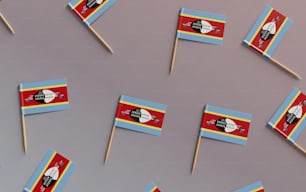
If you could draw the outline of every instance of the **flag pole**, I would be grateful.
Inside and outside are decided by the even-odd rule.
[[[176,54],[177,46],[178,42],[178,38],[176,37],[174,45],[172,58],[170,70],[170,75],[171,75],[173,71],[174,65]]]
[[[191,173],[193,174],[197,161],[198,154],[200,145],[201,138],[201,134],[199,134],[197,142],[195,151],[194,155],[194,159],[193,160]]]
[[[115,125],[113,125],[109,139],[109,141],[107,149],[105,156],[104,162],[105,164],[109,156],[109,154],[111,147],[115,131]]]
[[[114,52],[108,43],[95,31],[91,25],[87,25],[91,31],[100,41],[100,43],[101,41],[103,45],[112,53],[114,53]]]
[[[7,20],[0,11],[0,16],[2,20],[9,29],[13,35],[14,33],[15,35],[15,31],[14,30]]]
[[[24,152],[27,153],[27,140],[26,133],[25,118],[23,113],[21,116],[22,126],[23,138]]]
[[[299,79],[302,79],[301,76],[300,76],[295,72],[289,68],[282,64],[278,61],[275,59],[271,57],[268,58],[275,64],[291,74],[292,75]]]
[[[300,145],[294,142],[293,141],[293,145],[298,149],[305,155],[306,155],[306,150],[301,147]]]

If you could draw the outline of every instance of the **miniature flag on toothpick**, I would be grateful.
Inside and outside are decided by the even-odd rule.
[[[22,119],[22,123],[24,143],[24,147],[25,153],[27,150],[26,133],[24,116],[27,115],[35,114],[54,111],[67,110],[69,107],[68,95],[67,84],[66,79],[58,79],[54,80],[51,80],[35,82],[27,83],[20,83],[19,88]]]
[[[145,188],[144,192],[160,192],[160,191],[156,184],[152,182]]]
[[[15,32],[11,25],[10,24],[1,12],[0,13],[0,17],[1,19],[7,27],[11,32],[13,34],[15,34]]]
[[[201,136],[213,139],[234,143],[235,144],[246,145],[247,143],[249,128],[251,120],[251,115],[246,113],[239,112],[210,105],[206,105],[204,111],[202,124],[200,132]]]
[[[106,41],[92,28],[91,24],[101,16],[107,10],[117,1],[115,0],[72,0],[72,1],[68,3],[68,5],[81,19],[89,28],[93,33],[107,48],[111,53],[114,53],[112,49]]]
[[[24,192],[57,192],[61,191],[65,183],[71,174],[75,167],[75,164],[71,161],[65,157],[53,150],[49,150],[36,170],[24,188]]]
[[[118,127],[135,131],[149,134],[157,136],[160,136],[165,115],[166,111],[166,105],[136,98],[123,95],[121,95],[118,106],[114,123],[111,133],[110,137],[107,151],[105,157],[105,162],[108,158],[108,157],[115,130],[115,127]]]
[[[254,183],[240,189],[233,191],[234,192],[264,192],[264,188],[261,181],[258,181]]]
[[[182,39],[211,44],[220,45],[222,44],[226,19],[226,16],[212,13],[204,12],[196,10],[191,10],[182,8],[180,12],[178,27],[175,40],[173,53],[171,66],[170,70],[170,74],[172,73],[174,65],[177,45],[178,39]]]
[[[273,116],[268,123],[271,127],[305,154],[306,154],[306,151],[300,145],[296,143],[296,141],[299,136],[303,131],[305,129],[306,123],[306,113],[305,115],[306,109],[306,95],[302,93],[299,89],[295,88],[294,88]]]
[[[244,44],[245,43],[252,48],[268,58],[275,64],[282,68],[291,74],[300,79],[302,78],[293,71],[273,58],[272,59],[272,55],[278,45],[292,23],[291,19],[281,13],[273,8],[267,5],[249,32],[244,40]]]
[[[202,122],[195,152],[194,159],[192,167],[192,172],[193,172],[196,164],[199,148],[201,137],[204,137],[213,139],[232,143],[242,145],[247,145],[248,134],[252,116],[250,114],[232,110],[214,106],[210,105],[206,105],[204,109],[203,118]]]

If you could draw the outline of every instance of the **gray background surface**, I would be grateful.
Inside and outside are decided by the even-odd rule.
[[[91,26],[108,42],[116,53],[112,55],[104,48],[81,22],[78,17],[67,8],[68,1],[55,0],[49,1],[28,0],[24,1],[9,1],[1,0],[0,9],[16,31],[14,37],[1,23],[0,28],[0,85],[1,89],[0,144],[0,191],[12,192],[21,191],[49,148],[53,148],[76,163],[76,168],[66,184],[63,191],[71,192],[100,191],[119,192],[126,191],[131,192],[142,191],[149,182],[153,181],[165,192],[182,191],[193,192],[203,191],[212,192],[229,192],[259,180],[263,182],[266,191],[275,192],[304,192],[306,188],[306,174],[305,157],[276,133],[266,126],[267,122],[292,89],[296,87],[306,93],[305,36],[305,13],[306,1],[300,0],[285,1],[239,0],[200,1],[162,0],[148,1],[138,0],[128,1],[120,0]],[[202,138],[197,166],[193,176],[190,171],[204,104],[210,104],[253,114],[248,143],[245,147],[213,140]],[[103,160],[120,94],[127,95],[167,104],[168,107],[161,137],[157,137],[117,128],[108,162],[104,165]],[[54,79],[67,77],[69,89],[70,110],[27,116],[26,121],[28,144],[28,154],[23,153],[19,97],[17,87],[19,83]],[[242,41],[267,3],[291,18],[294,22],[272,56],[301,75],[304,80],[297,80],[250,49],[242,45]],[[227,15],[227,20],[223,45],[218,46],[182,40],[178,43],[174,74],[169,77],[169,70],[179,10],[182,7]],[[306,149],[306,132],[304,131],[298,141]]]

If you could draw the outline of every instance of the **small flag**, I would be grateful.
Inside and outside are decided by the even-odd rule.
[[[221,45],[223,40],[225,24],[226,22],[226,16],[212,13],[204,12],[196,10],[191,10],[182,8],[180,12],[179,22],[177,32],[177,38],[206,43]]]
[[[87,26],[90,30],[103,45],[113,54],[113,50],[110,46],[94,29],[91,25],[96,19],[97,19],[108,9],[117,1],[115,0],[72,0],[72,1],[68,3],[68,5],[81,19]]]
[[[233,191],[234,192],[264,192],[264,188],[261,181],[258,181],[254,183],[240,189]]]
[[[108,9],[117,1],[115,0],[72,0],[72,1],[68,3],[69,7],[78,15],[85,24],[90,25],[97,19]]]
[[[166,105],[153,102],[140,99],[122,95],[120,98],[116,115],[115,120],[114,126],[141,132],[158,136],[161,134],[162,126],[166,110]]]
[[[20,97],[21,107],[22,114],[25,115],[41,113],[54,111],[65,110],[69,108],[68,94],[67,89],[67,83],[65,79],[58,79],[54,80],[42,81],[37,82],[27,83],[21,83],[19,86]]]
[[[192,10],[183,8],[181,8],[180,12],[178,25],[177,30],[173,51],[170,69],[170,74],[173,72],[175,60],[176,52],[178,41],[178,39],[182,39],[211,44],[221,45],[223,40],[226,16],[221,15],[213,13],[204,12],[196,10]]]
[[[116,127],[118,127],[131,130],[149,134],[157,136],[160,136],[165,115],[166,111],[166,105],[150,101],[140,99],[123,95],[121,95],[118,106],[114,122],[110,136],[108,145],[105,156],[105,162],[107,161],[111,147]]]
[[[144,192],[160,192],[159,188],[157,187],[155,183],[152,182],[145,188]]]
[[[203,119],[200,131],[201,136],[213,139],[229,142],[236,144],[246,145],[247,143],[248,135],[251,119],[252,118],[250,114],[244,113],[210,105],[206,105],[204,109]]]
[[[201,137],[204,137],[218,140],[232,143],[236,144],[245,145],[247,144],[248,134],[252,116],[250,114],[232,110],[214,106],[210,105],[206,105],[204,108],[203,117],[197,141],[196,148],[194,155],[191,172],[193,173],[195,169],[200,145]]]
[[[60,192],[63,187],[65,183],[71,174],[75,167],[75,164],[60,154],[53,150],[49,150],[36,170],[24,188],[24,191],[29,192]]]
[[[280,41],[285,34],[292,23],[291,19],[287,17],[278,11],[268,5],[267,5],[262,13],[257,20],[253,27],[252,27],[244,41],[248,45],[265,56],[270,58]]]
[[[302,132],[305,128],[306,124],[305,114],[306,110],[306,95],[302,93],[299,89],[295,88],[294,88],[273,116],[269,121],[268,124],[275,130],[279,133],[286,139],[292,143],[295,143],[298,137]]]

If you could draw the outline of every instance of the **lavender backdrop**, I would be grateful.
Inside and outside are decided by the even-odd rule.
[[[1,191],[21,191],[48,149],[52,148],[73,160],[78,165],[62,191],[71,192],[87,191],[132,192],[141,191],[153,180],[163,192],[184,191],[196,192],[200,191],[221,192],[229,192],[259,180],[263,182],[266,191],[275,192],[300,192],[306,189],[305,179],[306,175],[305,157],[292,146],[266,126],[267,122],[292,89],[296,87],[306,92],[306,70],[304,49],[306,29],[304,20],[306,1],[296,0],[291,1],[235,0],[204,1],[192,0],[145,1],[141,0],[119,1],[93,24],[94,29],[108,42],[115,51],[113,55],[109,53],[71,11],[67,7],[68,1],[55,0],[51,1],[8,1],[2,0],[0,4],[0,9],[16,31],[14,37],[1,23],[0,28],[0,80],[1,94],[0,105],[1,109],[0,160],[0,181]],[[116,130],[109,161],[104,165],[103,160],[120,94],[123,94],[167,104],[168,108],[161,137],[157,137],[120,129]],[[248,143],[246,147],[202,138],[197,166],[194,174],[190,175],[190,171],[204,104],[210,104],[253,114]],[[27,116],[26,121],[28,144],[28,153],[24,155],[23,150],[17,85],[21,82],[27,82],[61,78],[68,79],[71,108],[67,111]],[[242,41],[267,3],[291,18],[294,22],[272,56],[301,75],[305,79],[297,80],[248,48],[242,45]],[[224,41],[222,47],[182,40],[178,43],[174,74],[169,77],[169,70],[178,17],[178,11],[182,7],[227,15]],[[306,149],[306,130],[297,141]]]

